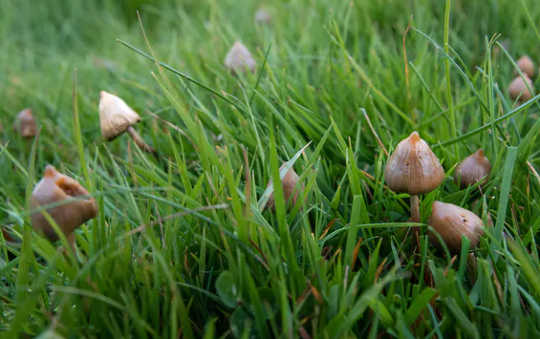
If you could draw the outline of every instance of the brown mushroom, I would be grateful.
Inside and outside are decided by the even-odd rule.
[[[299,193],[303,193],[304,186],[302,185],[297,186],[299,179],[299,177],[292,167],[291,167],[285,175],[282,180],[282,187],[285,200],[288,206],[295,206],[298,198]],[[266,206],[271,209],[275,208],[274,192],[272,192],[269,198],[268,202]],[[286,166],[285,162],[280,168],[280,172]],[[272,179],[268,184],[267,188],[273,185]]]
[[[399,143],[387,162],[384,173],[386,182],[393,191],[398,192],[409,193],[411,196],[410,202],[411,206],[411,219],[414,223],[420,221],[419,203],[418,194],[431,192],[441,184],[445,176],[444,171],[437,157],[431,150],[428,144],[422,140],[417,132],[413,132],[410,136]]]
[[[534,64],[532,60],[529,56],[525,55],[518,59],[517,64],[522,73],[526,74],[529,78],[533,77],[535,72],[535,68]]]
[[[95,200],[89,196],[89,192],[71,177],[61,174],[53,166],[48,165],[45,169],[43,178],[35,187],[32,193],[31,200],[31,208],[36,211],[32,213],[31,218],[32,225],[35,230],[43,233],[49,240],[54,241],[58,240],[58,236],[42,211],[35,209],[46,208],[45,210],[71,242],[73,241],[72,233],[78,227],[85,222],[95,217],[98,211]]]
[[[18,113],[16,119],[15,128],[23,138],[30,138],[34,137],[37,133],[37,125],[32,113],[31,109],[27,108]]]
[[[463,188],[476,184],[478,182],[484,183],[489,175],[491,170],[491,163],[485,155],[484,155],[484,150],[480,149],[466,158],[456,167],[454,175],[455,182]]]
[[[15,242],[15,240],[2,226],[1,231],[2,235],[5,241],[8,242]]]
[[[435,201],[432,206],[432,214],[428,222],[441,237],[451,251],[456,252],[461,249],[462,236],[469,238],[471,249],[476,246],[483,232],[483,222],[477,215],[470,211],[450,203],[444,203],[439,201]],[[436,236],[432,235],[430,236],[432,243],[438,243]]]
[[[528,76],[524,75],[524,77],[519,76],[513,79],[508,88],[509,95],[513,101],[517,99],[521,102],[527,101],[527,100],[531,99],[534,92],[533,84],[531,80]]]
[[[133,125],[140,121],[140,116],[119,97],[102,90],[100,96],[99,108],[101,132],[104,139],[108,141],[113,139],[127,131],[127,132],[139,148],[150,153],[155,153],[154,149],[146,143],[133,127]]]
[[[249,51],[245,45],[238,41],[236,41],[230,50],[227,54],[224,62],[226,67],[234,74],[245,72],[247,70],[254,72],[256,66],[256,62]]]

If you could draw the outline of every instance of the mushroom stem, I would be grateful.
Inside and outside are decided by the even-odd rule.
[[[418,195],[411,195],[410,200],[411,220],[413,222],[420,222],[420,213],[419,200]]]
[[[152,147],[145,143],[143,139],[142,138],[132,126],[127,127],[127,132],[128,132],[130,136],[139,148],[140,148],[144,151],[151,153],[155,153],[156,151]]]

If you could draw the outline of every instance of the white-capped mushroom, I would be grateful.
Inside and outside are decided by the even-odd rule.
[[[119,97],[102,90],[100,94],[99,110],[100,120],[100,124],[102,135],[105,140],[109,141],[126,132],[127,132],[136,144],[143,150],[151,153],[155,153],[155,150],[145,142],[132,126],[140,121],[140,116]]]
[[[272,18],[270,13],[266,8],[262,7],[258,9],[255,14],[255,22],[261,24],[267,24],[271,21],[271,17]]]
[[[256,62],[247,48],[247,47],[237,40],[227,54],[224,62],[226,67],[235,74],[247,71],[255,72]]]

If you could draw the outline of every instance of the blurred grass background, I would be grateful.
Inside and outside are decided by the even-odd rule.
[[[23,243],[11,245],[0,239],[0,329],[9,338],[53,334],[68,337],[381,337],[538,337],[540,280],[537,243],[540,224],[539,194],[538,111],[537,98],[509,118],[500,118],[517,107],[507,96],[506,88],[516,72],[513,61],[524,53],[540,64],[540,9],[533,0],[502,1],[345,1],[299,0],[266,2],[229,0],[199,1],[4,1],[0,1],[0,124],[0,224]],[[422,221],[427,221],[433,199],[457,204],[495,222],[477,248],[454,255],[429,245],[427,225],[421,226],[418,241],[408,223],[408,195],[391,193],[384,185],[383,170],[387,157],[375,139],[376,134],[388,151],[415,129],[431,144],[449,176],[440,188],[422,198]],[[29,228],[26,198],[48,162],[83,183],[98,200],[101,215],[77,231],[78,257],[68,257]],[[119,95],[144,118],[137,130],[160,154],[159,162],[139,151],[124,135],[107,144],[101,139],[97,109],[100,89]],[[257,204],[270,178],[277,175],[280,163],[290,159],[309,142],[313,142],[293,165],[306,186],[304,208],[287,212],[277,191],[277,212],[261,211]],[[460,190],[450,178],[455,164],[481,146],[493,164],[492,176],[480,195],[475,189]],[[225,55],[236,39],[244,42],[258,61],[257,73],[234,77],[222,66]],[[138,8],[152,51],[158,59],[225,96],[234,106],[178,75],[157,66],[117,41],[121,40],[150,53],[137,18]],[[42,130],[35,141],[22,140],[11,128],[16,113],[31,106]],[[263,5],[272,15],[271,24],[255,24],[254,12]],[[473,136],[467,133],[483,126],[488,127]],[[130,232],[142,225],[149,225],[144,232]],[[451,18],[445,29],[445,12]]]

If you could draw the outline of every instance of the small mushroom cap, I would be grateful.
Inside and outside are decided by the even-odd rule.
[[[444,203],[439,201],[435,201],[432,206],[432,214],[430,218],[429,223],[441,236],[450,250],[455,252],[461,250],[461,239],[463,235],[469,239],[471,248],[474,248],[477,244],[481,235],[483,234],[483,222],[477,215],[470,211],[450,203]],[[430,237],[433,243],[438,244],[438,240],[433,234]]]
[[[227,54],[224,62],[226,67],[230,69],[234,73],[239,73],[248,70],[252,72],[254,71],[256,66],[256,62],[247,48],[240,41],[236,41],[230,50]]]
[[[124,132],[132,125],[140,121],[140,116],[119,97],[102,90],[100,94],[99,110],[101,131],[104,139],[108,141],[113,139]]]
[[[454,175],[454,177],[456,184],[460,184],[462,188],[469,186],[481,181],[485,182],[490,173],[491,169],[491,163],[485,155],[484,155],[484,150],[480,149],[466,158],[457,166]]]
[[[46,209],[47,212],[67,237],[80,225],[96,216],[98,211],[96,203],[94,199],[89,197],[89,192],[74,179],[60,173],[52,166],[48,165],[45,170],[43,178],[35,187],[32,193],[31,200],[31,208],[36,209],[42,206],[54,204],[59,204]],[[36,211],[31,216],[32,227],[36,230],[42,232],[46,237],[52,241],[58,240],[58,236],[41,211]],[[66,200],[75,198],[79,199],[67,202]]]
[[[30,138],[34,137],[37,133],[37,125],[32,113],[31,109],[27,108],[18,113],[16,120],[15,127],[21,136],[25,138]]]
[[[3,237],[6,242],[15,242],[15,240],[7,231],[2,228],[1,229],[1,230]]]
[[[520,70],[530,78],[534,76],[535,71],[535,67],[533,62],[529,56],[525,55],[518,59],[517,64]]]
[[[522,77],[518,76],[511,82],[508,88],[508,91],[513,101],[519,98],[519,101],[523,102],[531,99],[534,92],[533,84],[530,78],[524,75],[525,82]],[[530,93],[532,89],[533,93]]]
[[[417,132],[413,132],[409,137],[401,141],[397,146],[386,165],[385,172],[385,181],[392,190],[396,192],[403,192],[415,195],[423,193],[431,192],[441,184],[445,176],[444,171],[437,157],[431,150],[428,144],[422,140]]]
[[[269,11],[263,7],[262,7],[258,9],[255,14],[255,22],[258,23],[265,24],[270,22],[271,20],[271,15]]]
[[[299,193],[303,191],[304,187],[303,185],[297,186],[298,180],[299,182],[299,177],[292,167],[291,167],[282,180],[282,187],[286,204],[292,206],[296,204]],[[269,198],[268,202],[266,206],[269,208],[274,209],[275,207],[274,193],[273,191]],[[267,187],[274,185],[271,179]],[[283,169],[286,164],[283,164],[280,168],[280,172],[282,168]]]

